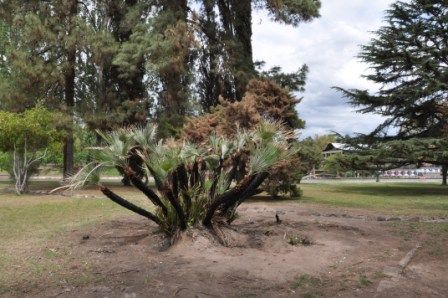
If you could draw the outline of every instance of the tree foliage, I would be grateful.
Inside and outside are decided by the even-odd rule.
[[[292,94],[272,81],[265,79],[253,80],[248,84],[246,94],[240,102],[233,102],[221,98],[221,104],[211,112],[198,117],[191,117],[186,122],[181,135],[183,139],[198,143],[207,139],[210,134],[215,133],[226,137],[230,137],[235,135],[239,129],[248,129],[253,127],[265,119],[270,119],[282,122],[287,127],[291,129],[298,129],[304,127],[304,121],[299,118],[295,106],[300,102]]]
[[[87,124],[90,129],[110,130],[129,125],[145,125],[146,121],[156,120],[159,124],[159,135],[165,137],[178,134],[186,117],[210,111],[218,104],[220,96],[230,103],[242,100],[249,81],[256,78],[271,79],[291,91],[302,91],[307,71],[305,66],[295,73],[285,74],[278,67],[265,71],[257,71],[252,56],[252,17],[254,9],[267,10],[274,21],[296,26],[301,22],[311,21],[319,15],[320,2],[316,0],[261,1],[217,0],[166,1],[144,0],[78,1],[74,0],[32,1],[5,0],[0,2],[0,78],[0,108],[19,113],[40,103],[49,109],[63,111],[74,124],[66,127],[68,132],[64,144],[64,170],[65,176],[72,172],[75,153],[74,132],[76,124]],[[291,113],[289,126],[301,126],[300,121],[293,116],[293,111],[278,111],[278,113]]]
[[[37,108],[29,109],[22,113],[16,113],[0,111],[0,151],[8,154],[11,161],[7,164],[8,169],[15,181],[16,192],[19,194],[27,190],[29,178],[35,173],[40,162],[45,155],[47,150],[54,144],[60,142],[64,135],[61,128],[64,124],[60,122],[62,118],[60,113],[52,112],[41,107],[35,107]]]
[[[375,37],[366,45],[362,47],[360,58],[365,62],[371,65],[371,73],[364,77],[382,87],[376,94],[370,94],[364,90],[344,90],[339,88],[354,106],[359,108],[360,113],[376,113],[387,119],[371,133],[369,137],[384,137],[390,128],[398,127],[398,133],[391,138],[432,137],[440,137],[442,129],[447,123],[447,118],[442,115],[440,107],[445,104],[448,93],[447,77],[448,71],[448,62],[447,58],[448,48],[448,26],[448,4],[442,0],[431,1],[421,0],[413,0],[409,2],[399,1],[391,5],[390,9],[386,11],[385,25],[375,32]]]
[[[64,124],[61,120],[61,115],[58,113],[52,112],[42,107],[36,107],[21,113],[15,113],[3,111],[0,111],[0,151],[7,152],[12,152],[16,148],[22,148],[26,144],[29,150],[38,150],[45,149],[48,145],[60,140],[63,135],[61,128]]]
[[[220,95],[231,101],[238,101],[242,99],[249,81],[260,76],[256,68],[258,64],[253,61],[252,44],[252,31],[251,24],[254,9],[266,10],[274,21],[290,25],[297,26],[301,23],[310,21],[319,16],[320,1],[314,0],[271,1],[267,0],[242,0],[205,0],[199,1],[200,5],[198,37],[202,49],[199,71],[200,78],[199,85],[200,104],[207,113],[214,106],[218,104]],[[271,74],[283,79],[299,81],[305,71],[301,70],[299,75],[292,79],[290,74],[280,75],[278,68],[273,68]],[[261,73],[262,78],[267,73]],[[282,82],[277,81],[280,85]]]
[[[346,90],[339,88],[353,106],[358,107],[360,113],[374,113],[385,117],[384,122],[368,135],[359,135],[354,138],[345,137],[345,142],[358,149],[349,160],[354,168],[381,168],[413,163],[418,165],[425,162],[442,165],[443,183],[446,184],[448,159],[446,153],[447,147],[443,145],[446,138],[445,131],[448,121],[445,110],[447,102],[448,92],[447,78],[448,72],[447,48],[448,24],[448,5],[446,1],[413,0],[408,2],[398,1],[387,10],[385,20],[386,24],[375,32],[375,37],[366,45],[362,47],[360,58],[371,66],[371,72],[364,77],[382,87],[376,94],[370,94],[365,90]]]

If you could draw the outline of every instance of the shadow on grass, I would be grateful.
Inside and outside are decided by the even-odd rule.
[[[275,197],[275,198],[270,195],[266,194],[258,194],[260,195],[255,195],[248,199],[247,201],[254,202],[283,202],[294,201],[298,201],[302,198],[301,197],[297,197],[281,196]]]
[[[41,180],[37,181],[35,180],[29,182],[28,190],[32,196],[33,192],[42,191],[50,191],[62,186],[61,181],[53,180]],[[4,180],[0,182],[0,194],[6,194],[15,193],[14,186],[13,182]],[[123,186],[120,181],[106,181],[101,184],[110,187],[114,187],[121,188],[126,190],[134,188],[131,186]],[[98,187],[95,185],[87,185],[83,187],[82,186],[82,190],[97,190]]]

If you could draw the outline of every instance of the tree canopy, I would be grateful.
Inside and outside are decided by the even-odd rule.
[[[385,121],[369,134],[370,137],[392,138],[399,139],[417,137],[440,137],[442,133],[442,128],[446,125],[448,120],[441,112],[441,107],[446,104],[448,96],[448,7],[447,1],[441,0],[430,1],[424,0],[413,0],[408,2],[398,1],[392,5],[386,12],[385,25],[375,32],[375,37],[366,45],[362,46],[362,50],[359,56],[362,60],[370,65],[370,73],[364,76],[369,80],[377,84],[381,87],[377,93],[371,95],[368,91],[355,89],[347,90],[339,88],[353,106],[357,107],[361,113],[374,113],[385,117]],[[395,128],[399,130],[393,134]]]
[[[15,113],[3,111],[0,111],[0,151],[7,152],[11,152],[15,150],[15,148],[20,151],[25,147],[32,152],[47,148],[50,143],[59,142],[64,134],[60,128],[65,124],[61,122],[61,114],[52,112],[42,107],[36,107],[27,110],[22,113]]]

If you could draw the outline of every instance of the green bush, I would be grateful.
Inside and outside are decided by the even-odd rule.
[[[16,113],[0,111],[0,151],[7,153],[7,158],[3,157],[3,165],[14,180],[16,191],[19,194],[26,191],[29,179],[32,175],[36,174],[40,164],[47,156],[47,152],[51,152],[55,144],[59,143],[64,135],[62,127],[64,118],[62,114],[53,112],[41,107],[36,107],[21,113]]]
[[[10,162],[10,158],[9,154],[4,152],[0,152],[0,171],[7,171],[9,168]]]

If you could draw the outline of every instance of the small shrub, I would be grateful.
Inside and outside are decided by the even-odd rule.
[[[267,118],[280,122],[289,129],[300,129],[304,127],[304,121],[299,118],[295,108],[296,104],[300,102],[294,95],[274,82],[267,79],[254,79],[248,84],[246,92],[241,101],[228,101],[221,98],[220,105],[216,106],[211,113],[207,113],[199,117],[194,117],[187,119],[180,136],[187,141],[201,144],[213,133],[223,137],[232,138],[242,129],[252,129],[262,122]],[[296,154],[286,162],[280,162],[271,169],[271,174],[262,185],[261,189],[274,197],[288,196],[292,198],[299,198],[301,194],[296,185],[300,182],[301,178],[307,174],[313,167],[319,163],[321,156],[320,151],[316,150],[315,146],[308,141],[298,141],[294,138],[290,140],[290,145],[296,149]]]
[[[312,245],[312,241],[306,236],[292,235],[293,236],[289,236],[288,243],[291,245],[295,246],[300,245],[307,246]]]
[[[7,171],[10,167],[10,162],[11,164],[10,158],[10,154],[4,152],[0,152],[0,171]]]
[[[37,107],[29,109],[22,113],[16,113],[0,111],[0,151],[9,153],[9,162],[7,166],[8,171],[14,179],[16,192],[20,194],[27,190],[28,182],[30,177],[35,174],[38,167],[47,154],[49,146],[57,142],[63,137],[63,133],[56,127],[62,125],[61,119],[63,119],[61,114],[53,112],[41,107]]]

